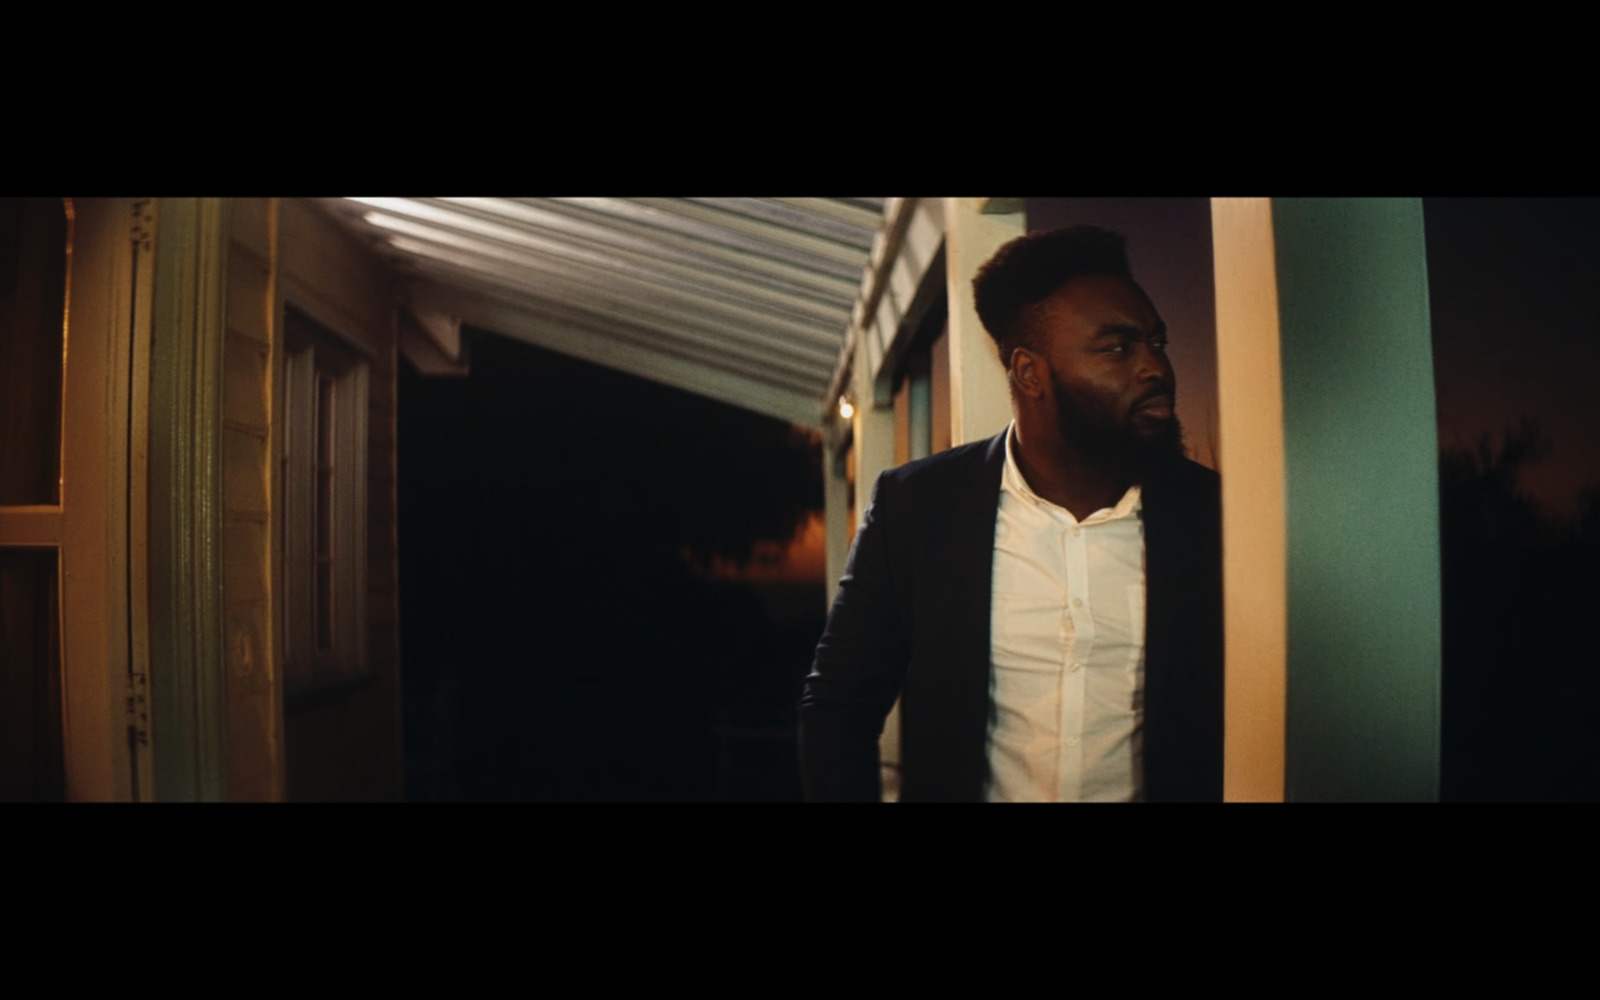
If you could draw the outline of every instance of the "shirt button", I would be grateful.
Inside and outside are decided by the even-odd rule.
[[[1069,746],[1075,747],[1078,745],[1079,741],[1077,737],[1068,737],[1065,742]]]
[[[1084,665],[1080,662],[1074,662],[1070,665],[1069,672],[1077,672]]]
[[[1081,531],[1080,527],[1074,526],[1071,531],[1072,535],[1076,537],[1080,535]]]
[[[1082,608],[1082,602],[1081,598],[1073,598],[1072,605],[1077,608]]]

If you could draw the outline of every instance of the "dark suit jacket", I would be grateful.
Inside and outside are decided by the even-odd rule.
[[[1005,455],[1004,434],[882,473],[856,538],[800,703],[800,769],[809,800],[875,801],[881,796],[877,740],[897,695],[901,698],[901,801],[981,801],[986,781],[991,657],[990,624],[994,535]],[[1145,793],[1148,801],[1221,800],[1223,710],[1220,483],[1216,473],[1185,459],[1142,485],[1147,597],[1144,732]]]

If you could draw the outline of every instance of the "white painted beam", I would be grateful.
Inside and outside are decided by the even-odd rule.
[[[838,589],[838,582],[844,571],[850,539],[848,481],[844,464],[838,453],[841,443],[840,429],[837,423],[830,423],[824,430],[824,446],[822,458],[824,487],[825,567],[826,608],[831,608]]]
[[[886,264],[890,275],[882,301],[894,303],[892,312],[885,314],[881,306],[876,330],[883,340],[880,354],[874,357],[873,381],[875,396],[880,405],[888,405],[894,394],[897,371],[917,334],[930,307],[946,296],[942,206],[937,201],[925,199],[917,203],[900,244],[899,252]]]
[[[459,319],[455,323],[456,339],[455,350],[452,354],[442,350],[437,340],[418,319],[411,307],[401,308],[398,320],[399,342],[400,352],[422,375],[432,377],[463,377],[470,374],[470,367],[462,359],[459,335]]]
[[[948,198],[944,199],[947,288],[951,374],[951,422],[952,444],[959,445],[995,435],[1012,419],[1008,382],[993,339],[983,327],[975,308],[972,280],[976,272],[1003,244],[1026,233],[1024,214],[984,214],[984,198]]]
[[[875,237],[867,266],[862,275],[860,292],[852,309],[850,324],[835,368],[822,401],[823,410],[833,407],[835,401],[846,389],[847,380],[853,378],[856,364],[861,358],[857,342],[868,334],[868,329],[877,317],[880,301],[887,287],[887,271],[893,264],[918,207],[919,199],[903,198],[888,198],[885,203],[882,227]]]
[[[1225,693],[1224,801],[1279,802],[1284,800],[1287,662],[1287,571],[1283,405],[1278,299],[1271,202],[1264,198],[1218,198],[1211,201],[1216,295],[1220,457],[1223,462],[1224,629],[1226,638]]]
[[[421,307],[408,302],[404,307],[420,331],[430,339],[444,357],[450,361],[455,362],[461,359],[462,346],[459,317]]]

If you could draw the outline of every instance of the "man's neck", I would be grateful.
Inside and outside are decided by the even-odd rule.
[[[1041,498],[1067,510],[1080,522],[1099,510],[1115,506],[1135,482],[1129,470],[1108,467],[1084,455],[1047,428],[1027,428],[1021,419],[1015,425],[1014,458],[1030,489]]]

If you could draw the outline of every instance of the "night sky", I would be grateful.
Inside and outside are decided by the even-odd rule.
[[[1436,391],[1442,444],[1475,442],[1485,433],[1499,433],[1525,417],[1533,419],[1550,440],[1550,452],[1525,470],[1523,486],[1554,513],[1572,514],[1582,489],[1600,484],[1600,408],[1595,405],[1595,381],[1600,375],[1600,315],[1595,295],[1600,266],[1600,199],[1424,199],[1434,345]]]

